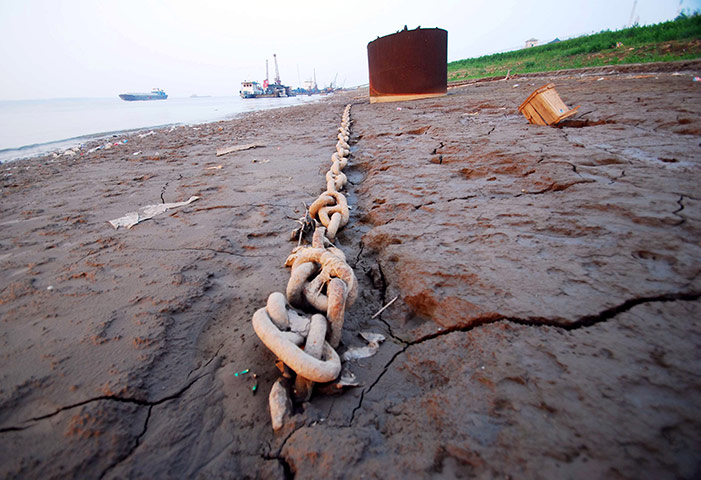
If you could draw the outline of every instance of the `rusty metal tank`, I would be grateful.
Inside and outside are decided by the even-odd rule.
[[[376,39],[368,44],[369,90],[371,103],[410,100],[414,99],[441,96],[447,94],[447,31],[439,28],[407,30],[406,26],[402,31]]]

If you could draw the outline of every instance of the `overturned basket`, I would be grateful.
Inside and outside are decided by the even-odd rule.
[[[550,125],[555,124],[566,118],[575,114],[579,108],[578,106],[570,110],[563,102],[556,91],[552,82],[546,85],[537,89],[519,106],[518,110],[527,118],[530,123],[540,125]]]

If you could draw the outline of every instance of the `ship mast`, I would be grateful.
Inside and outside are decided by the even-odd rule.
[[[266,59],[266,72],[265,83],[268,84],[269,75],[268,70],[268,59]]]

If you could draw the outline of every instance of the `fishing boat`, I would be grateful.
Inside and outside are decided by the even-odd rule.
[[[131,93],[119,94],[119,96],[122,100],[129,101],[135,101],[158,100],[163,100],[167,99],[167,95],[162,89],[155,88],[149,93]]]

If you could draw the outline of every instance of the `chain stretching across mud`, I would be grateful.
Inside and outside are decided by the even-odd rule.
[[[273,430],[279,430],[292,412],[291,389],[297,402],[309,401],[315,383],[328,383],[338,379],[342,372],[341,360],[336,351],[340,342],[346,309],[353,305],[358,296],[358,283],[352,268],[347,264],[345,254],[333,244],[337,234],[349,221],[349,208],[345,196],[340,192],[348,182],[342,170],[346,167],[350,153],[350,105],[346,105],[342,117],[336,149],[331,158],[332,166],[326,174],[326,190],[310,206],[301,223],[302,227],[292,234],[299,237],[299,243],[284,263],[292,269],[285,294],[274,292],[270,294],[266,306],[255,312],[252,321],[255,332],[261,340],[279,359],[276,363],[282,374],[271,389],[269,400]],[[307,220],[316,225],[311,246],[302,246],[301,242]],[[343,378],[336,385],[343,386]],[[312,312],[311,316],[302,312]]]

